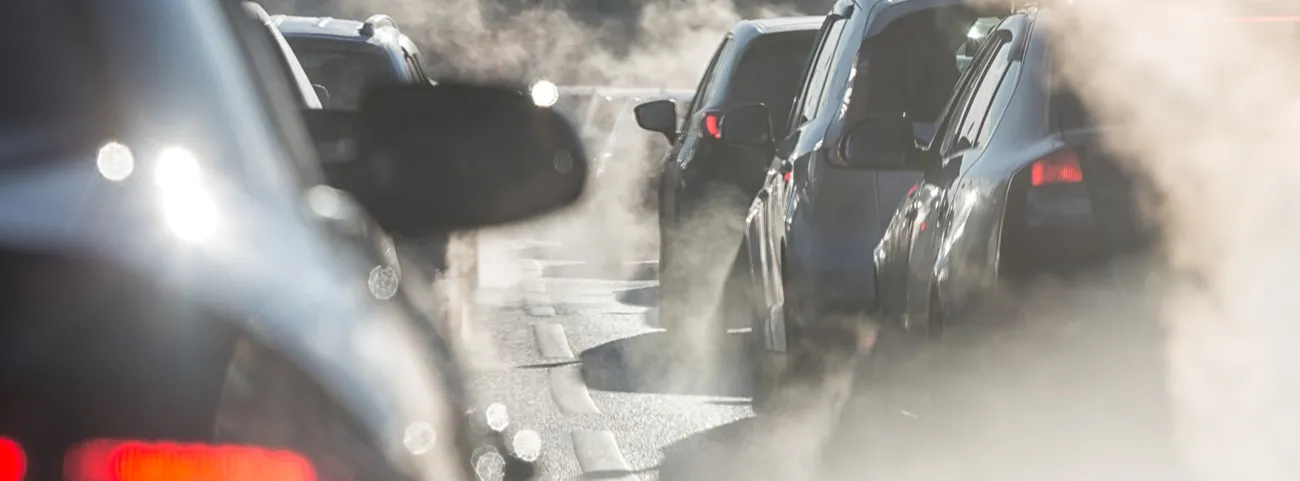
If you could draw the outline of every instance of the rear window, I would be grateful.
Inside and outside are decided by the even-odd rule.
[[[751,42],[737,66],[724,102],[725,109],[753,103],[761,103],[767,105],[774,127],[786,126],[785,117],[790,111],[794,98],[799,92],[802,69],[816,40],[817,31],[810,30],[764,35]],[[777,138],[783,138],[784,132],[775,132]]]
[[[361,97],[369,86],[378,83],[395,82],[399,80],[398,68],[382,48],[365,43],[305,38],[287,38],[289,43],[311,82],[324,87],[328,94],[328,99],[321,99],[330,109],[353,110],[358,109]]]
[[[103,117],[107,84],[96,64],[87,63],[96,57],[84,50],[93,43],[84,38],[87,29],[77,29],[72,20],[79,17],[66,9],[61,0],[15,2],[4,9],[8,18],[21,19],[22,28],[6,29],[0,35],[0,62],[7,66],[0,78],[0,154],[7,165],[36,149],[79,147],[96,144],[102,137]]]

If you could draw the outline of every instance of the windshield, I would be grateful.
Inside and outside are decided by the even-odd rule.
[[[295,37],[288,40],[312,83],[324,87],[328,96],[327,106],[332,109],[347,110],[357,109],[366,88],[374,83],[399,81],[397,68],[384,49],[370,44],[347,41],[335,41],[323,39]]]

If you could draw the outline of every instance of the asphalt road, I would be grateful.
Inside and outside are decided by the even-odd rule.
[[[655,266],[653,261],[598,265],[573,260],[575,249],[554,243],[486,236],[480,239],[480,284],[471,339],[471,387],[484,405],[495,402],[506,406],[514,429],[536,430],[542,438],[541,479],[700,480],[1000,479],[1093,479],[1146,473],[1169,457],[1159,371],[1150,370],[1158,353],[1136,320],[1150,315],[1110,289],[1039,296],[1047,310],[1018,316],[1031,322],[965,340],[960,332],[948,336],[960,343],[923,355],[904,385],[857,382],[856,391],[848,387],[857,374],[851,361],[817,382],[786,393],[782,415],[755,417],[750,407],[743,345],[748,332],[732,328],[711,365],[665,365],[652,356],[672,346],[657,325]]]

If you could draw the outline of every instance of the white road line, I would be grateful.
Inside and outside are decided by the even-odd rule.
[[[534,323],[534,331],[539,351],[544,358],[553,359],[573,359],[575,356],[567,340],[563,326],[559,323]]]
[[[599,479],[630,480],[638,480],[637,476],[631,473],[631,468],[621,452],[613,433],[608,431],[581,431],[572,433],[575,454],[585,474],[600,474]]]
[[[539,261],[530,259],[525,262],[522,268],[525,272],[523,284],[524,296],[524,309],[530,315],[536,317],[549,317],[557,315],[551,299],[546,290],[541,263]]]
[[[580,366],[576,365],[571,365],[549,369],[549,382],[553,399],[563,412],[570,414],[599,414],[600,412],[591,396],[583,378]]]

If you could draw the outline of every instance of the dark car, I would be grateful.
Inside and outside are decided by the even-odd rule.
[[[1095,124],[1078,97],[1052,68],[1052,10],[1028,9],[1006,19],[995,28],[957,91],[932,143],[904,163],[902,157],[874,157],[875,146],[851,153],[846,162],[866,168],[923,171],[922,179],[897,210],[874,255],[881,317],[899,332],[935,333],[949,323],[960,322],[998,288],[1016,287],[1044,275],[1074,277],[1108,265],[1112,260],[1145,250],[1158,235],[1142,215],[1140,199],[1151,192],[1144,180],[1121,167],[1126,165],[1100,145],[1105,129]],[[849,130],[847,141],[877,135],[902,119],[881,117],[856,125]],[[893,145],[908,144],[904,152],[912,151],[912,139],[893,138]],[[881,138],[881,148],[888,150],[890,137]]]
[[[417,46],[399,30],[396,22],[388,15],[376,14],[363,21],[322,17],[312,17],[273,15],[270,20],[281,32],[298,57],[309,79],[328,93],[323,102],[328,109],[356,110],[367,86],[377,83],[401,83],[424,84],[432,82]]]
[[[769,156],[760,149],[731,145],[721,141],[718,121],[723,110],[756,102],[768,106],[772,125],[785,126],[784,118],[799,90],[799,73],[814,43],[822,17],[793,17],[743,21],[736,24],[716,49],[679,126],[675,101],[665,99],[640,104],[636,110],[638,124],[646,130],[662,133],[674,145],[664,161],[659,180],[660,269],[660,324],[671,331],[681,327],[714,330],[709,319],[712,295],[721,288],[724,274],[739,242],[746,207],[761,187]]]
[[[0,197],[0,272],[5,285],[0,326],[0,442],[27,480],[170,479],[475,479],[475,462],[499,465],[513,454],[502,439],[476,434],[464,414],[470,409],[455,357],[397,278],[350,230],[363,210],[394,235],[501,222],[549,211],[580,196],[586,166],[579,160],[569,175],[554,172],[554,155],[582,156],[576,134],[559,115],[535,106],[520,90],[453,85],[377,87],[357,114],[302,109],[273,39],[239,1],[49,0],[8,5],[5,11],[25,20],[0,35],[0,59],[24,67],[0,78]],[[326,169],[312,145],[351,143],[357,155]],[[483,165],[519,173],[508,185],[463,165]],[[386,172],[361,159],[384,159]]]
[[[363,21],[325,17],[275,15],[270,18],[291,46],[308,78],[324,93],[322,102],[327,109],[354,110],[358,108],[361,97],[368,86],[381,83],[427,84],[435,82],[425,68],[425,63],[418,48],[399,28],[396,22],[388,15],[376,14]],[[449,254],[465,263],[458,265],[454,276],[459,293],[455,297],[472,296],[473,287],[477,285],[477,239],[473,232],[456,233],[440,233],[421,239],[400,239],[399,250],[412,252],[407,257],[429,277],[446,275],[450,267]],[[452,243],[457,243],[454,255],[450,252]]]
[[[761,410],[773,381],[787,373],[784,364],[802,356],[820,357],[834,346],[856,347],[858,326],[837,321],[854,317],[824,315],[833,311],[855,312],[867,308],[874,293],[869,247],[879,239],[889,216],[919,175],[911,172],[868,171],[859,172],[831,169],[843,127],[858,119],[884,112],[903,113],[916,124],[918,135],[927,136],[959,77],[972,43],[968,35],[983,15],[960,1],[869,1],[840,0],[825,19],[788,120],[779,132],[768,127],[772,111],[760,105],[738,106],[721,114],[720,131],[722,139],[775,155],[746,217],[743,247],[726,255],[735,259],[722,305],[724,313],[748,317],[753,326],[755,347],[756,404]]]

